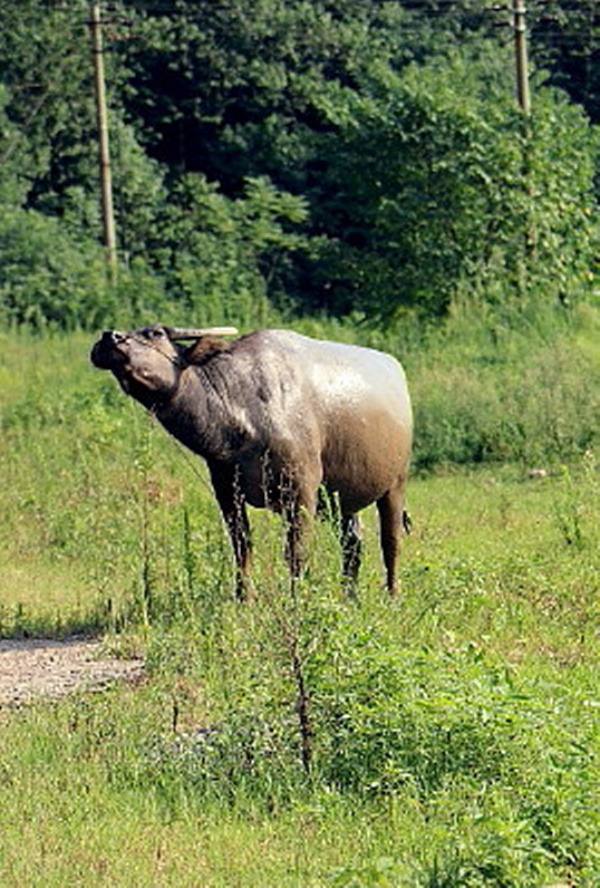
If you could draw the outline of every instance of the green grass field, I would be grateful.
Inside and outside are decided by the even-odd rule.
[[[187,455],[107,378],[87,366],[88,336],[51,339],[3,338],[0,367],[0,627],[2,635],[100,633],[113,651],[143,653],[148,668],[145,682],[0,713],[0,884],[4,886],[321,886],[428,886],[596,886],[600,883],[599,708],[600,472],[592,438],[562,461],[537,438],[528,454],[525,417],[520,459],[415,474],[408,495],[415,532],[404,542],[400,600],[390,602],[383,591],[374,514],[365,514],[365,560],[358,602],[345,601],[339,588],[336,541],[325,523],[313,533],[307,576],[292,595],[283,565],[281,530],[276,518],[256,512],[258,602],[246,608],[234,604],[229,548],[202,464]],[[433,406],[442,396],[429,387],[442,371],[424,368],[414,387]],[[305,732],[299,720],[300,679],[311,728]],[[577,388],[574,375],[568,392],[583,400],[591,380]],[[568,434],[554,421],[547,425],[563,438]],[[433,451],[431,423],[424,446]]]

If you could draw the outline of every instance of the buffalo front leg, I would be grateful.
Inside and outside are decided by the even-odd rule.
[[[306,558],[306,543],[310,527],[316,511],[316,495],[311,493],[300,493],[293,491],[286,498],[284,506],[284,513],[287,524],[285,555],[289,568],[292,580],[299,578]]]
[[[236,595],[239,600],[246,600],[249,596],[249,574],[251,554],[251,540],[250,529],[244,497],[240,487],[238,473],[235,468],[223,467],[211,467],[210,471],[214,491],[231,538],[236,568]]]
[[[386,583],[388,591],[393,597],[397,592],[397,582],[396,578],[398,557],[400,548],[400,542],[404,524],[404,495],[403,484],[398,484],[377,501],[377,505],[379,513],[381,546],[386,573]]]

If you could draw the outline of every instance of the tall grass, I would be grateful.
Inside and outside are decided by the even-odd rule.
[[[213,550],[202,538],[214,530],[195,524],[186,576],[174,574],[170,589],[157,585],[152,610],[129,625],[128,643],[139,645],[146,657],[148,681],[136,689],[123,688],[5,716],[0,744],[3,780],[0,832],[3,884],[64,884],[67,872],[89,884],[164,885],[544,885],[560,878],[591,887],[597,882],[600,864],[597,810],[600,740],[597,715],[599,498],[597,469],[588,462],[562,475],[528,479],[517,468],[415,479],[410,498],[417,529],[404,546],[401,602],[389,602],[381,586],[374,523],[367,520],[365,570],[358,603],[348,603],[340,592],[330,530],[314,539],[309,579],[290,590],[281,558],[281,535],[275,521],[260,522],[261,543],[255,578],[260,596],[252,607],[239,608],[201,563]],[[309,715],[310,769],[304,766],[294,653],[298,655]],[[575,546],[565,534],[561,517],[569,510],[579,515],[580,539]],[[17,854],[18,835],[29,837],[27,854]]]

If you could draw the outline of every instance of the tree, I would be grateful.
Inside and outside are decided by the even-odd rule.
[[[533,58],[538,69],[544,72],[548,83],[565,90],[575,102],[583,105],[592,120],[596,123],[600,121],[600,74],[598,64],[600,53],[600,8],[596,0],[550,0],[541,4],[535,4],[529,11],[528,20]]]
[[[548,296],[582,288],[592,264],[598,235],[592,222],[594,165],[597,140],[584,115],[552,91],[539,90],[529,135],[524,136],[523,120],[513,101],[502,52],[477,51],[469,56],[465,51],[396,72],[388,66],[375,65],[364,80],[360,92],[321,96],[321,102],[337,129],[335,136],[324,138],[324,168],[312,191],[314,233],[324,236],[318,259],[306,267],[305,289],[321,309],[344,313],[355,309],[385,319],[408,307],[428,316],[443,316],[456,294],[467,291],[484,298],[506,297],[522,290],[524,265],[530,291],[542,283]]]
[[[27,206],[51,213],[61,213],[61,195],[71,187],[89,186],[96,174],[94,144],[95,122],[89,51],[85,30],[85,5],[81,3],[68,7],[28,0],[16,4],[2,0],[0,4],[3,26],[0,37],[1,79],[7,91],[6,114],[27,142],[30,161],[23,177],[27,185],[24,201]]]
[[[597,151],[588,123],[578,111],[537,84],[528,143],[514,99],[512,54],[492,33],[493,16],[475,0],[287,0],[170,0],[167,8],[153,0],[133,0],[105,5],[105,37],[116,213],[121,262],[156,278],[157,292],[165,291],[174,308],[217,318],[221,312],[263,314],[265,293],[279,305],[299,311],[357,312],[383,320],[409,309],[431,318],[443,317],[456,295],[466,292],[488,299],[539,286],[562,296],[583,285],[594,260],[593,168]],[[82,246],[100,238],[96,131],[86,1],[24,0],[18,5],[0,0],[5,27],[0,35],[0,122],[5,137],[0,196],[10,210],[34,211],[60,221],[39,239],[49,249],[53,238]],[[556,0],[557,7],[574,13],[568,0]]]
[[[130,115],[143,124],[144,137],[151,153],[174,170],[201,172],[219,181],[227,194],[239,194],[247,176],[269,175],[279,187],[299,192],[304,188],[304,171],[312,159],[314,135],[328,125],[315,99],[328,82],[352,87],[367,58],[413,58],[412,49],[402,48],[402,25],[412,20],[398,3],[360,0],[261,0],[250,4],[242,0],[178,0],[167,15],[150,0],[134,4],[139,12],[147,11],[135,26],[136,39],[123,46],[126,63],[133,72],[126,104]]]

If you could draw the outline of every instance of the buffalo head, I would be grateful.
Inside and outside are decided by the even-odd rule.
[[[109,370],[115,375],[124,391],[147,405],[163,401],[171,396],[177,386],[182,369],[197,361],[202,352],[215,342],[214,337],[221,335],[234,335],[237,331],[234,327],[192,328],[174,328],[162,325],[152,325],[130,332],[105,331],[92,348],[91,361],[97,368]],[[194,340],[190,347],[179,344],[185,340]]]

